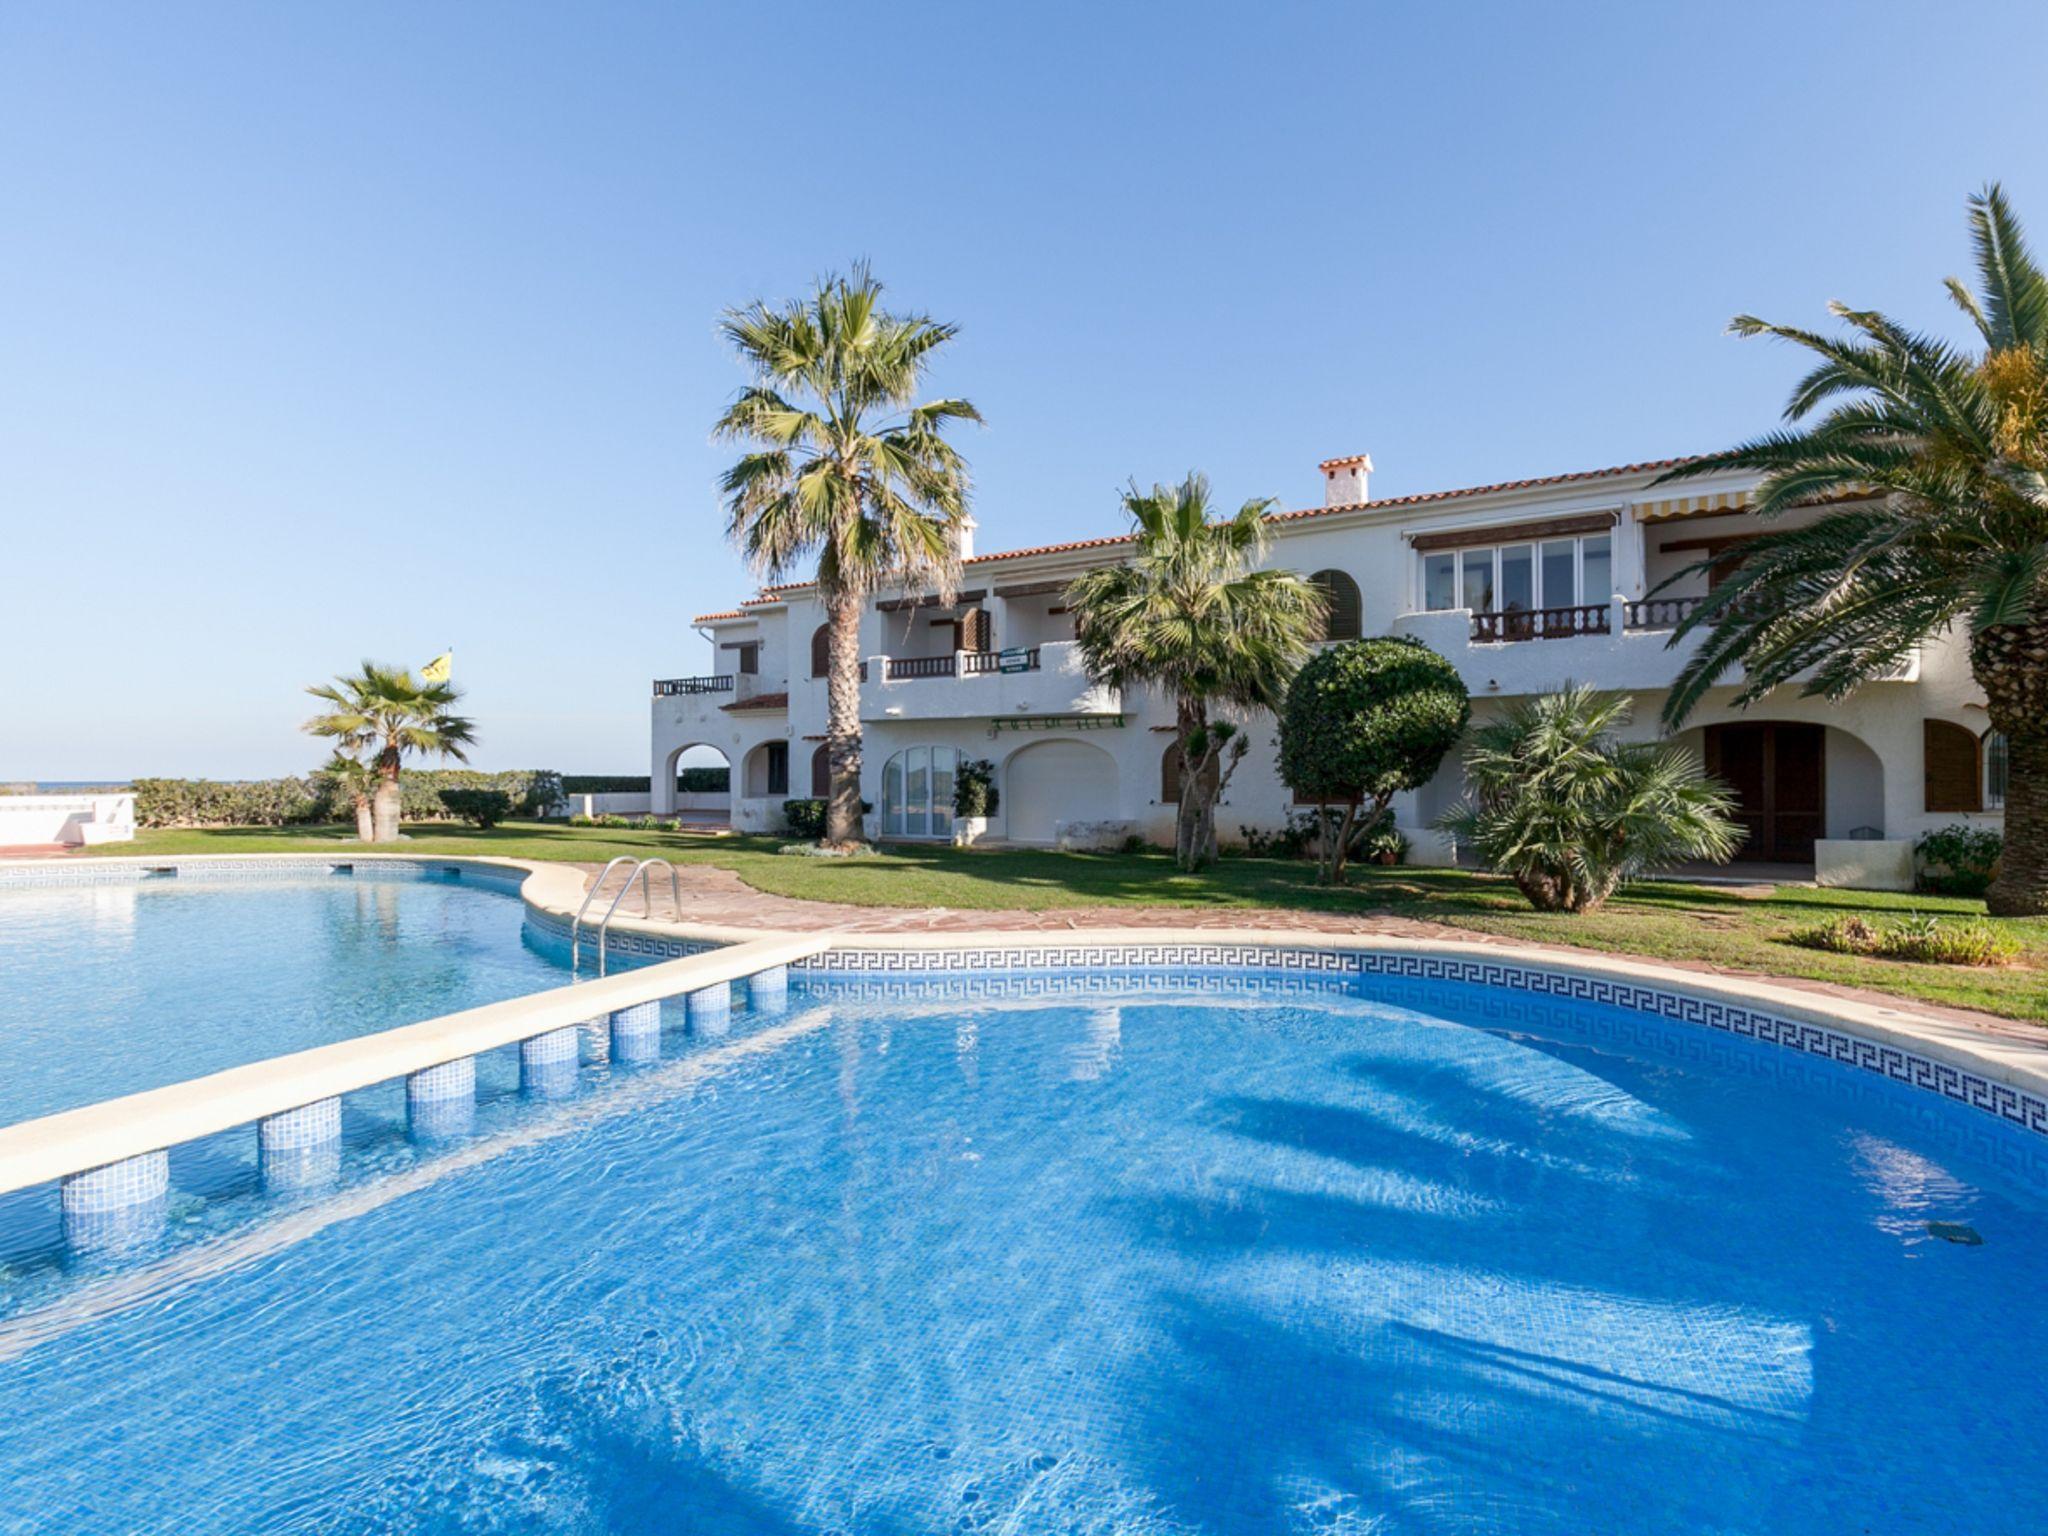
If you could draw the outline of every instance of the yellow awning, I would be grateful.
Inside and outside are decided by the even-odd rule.
[[[1661,500],[1635,503],[1632,510],[1638,522],[1654,522],[1686,517],[1744,510],[1752,504],[1752,494],[1746,490],[1669,498]]]

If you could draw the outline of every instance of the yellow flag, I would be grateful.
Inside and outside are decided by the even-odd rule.
[[[441,654],[423,666],[419,674],[422,682],[429,684],[440,684],[450,681],[452,665],[452,650]]]

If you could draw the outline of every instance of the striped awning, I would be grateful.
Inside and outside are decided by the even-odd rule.
[[[1743,510],[1751,506],[1754,498],[1748,490],[1668,498],[1660,500],[1634,503],[1633,510],[1636,520],[1644,523]]]

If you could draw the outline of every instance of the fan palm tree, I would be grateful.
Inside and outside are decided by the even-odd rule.
[[[847,275],[824,278],[809,299],[772,308],[760,302],[727,313],[720,329],[755,377],[714,425],[716,438],[755,444],[722,478],[730,537],[765,580],[778,579],[815,554],[814,585],[828,617],[828,716],[826,742],[831,786],[824,842],[845,847],[861,838],[860,623],[864,600],[881,586],[925,582],[949,597],[957,581],[960,531],[967,517],[969,480],[966,463],[942,435],[948,422],[982,420],[968,400],[944,397],[914,404],[914,396],[936,352],[958,329],[922,315],[895,315],[881,308],[882,286],[863,265]]]
[[[1600,907],[1621,882],[1685,860],[1727,861],[1741,840],[1729,814],[1735,802],[1726,787],[1704,774],[1694,755],[1671,743],[1621,742],[1612,733],[1631,718],[1626,696],[1603,697],[1583,685],[1513,703],[1501,716],[1473,730],[1463,765],[1469,797],[1438,821],[1438,827],[1471,846],[1487,866],[1510,877],[1535,908],[1579,913]]]
[[[1072,610],[1079,653],[1092,682],[1117,689],[1158,688],[1174,700],[1181,772],[1175,858],[1183,869],[1196,869],[1216,856],[1214,808],[1247,744],[1239,728],[1211,715],[1218,706],[1241,711],[1278,709],[1293,675],[1318,639],[1327,604],[1319,588],[1292,571],[1254,569],[1268,547],[1271,499],[1249,500],[1229,519],[1211,521],[1209,481],[1193,472],[1179,485],[1140,492],[1134,483],[1122,500],[1134,526],[1134,551],[1125,563],[1089,570],[1070,583],[1063,601]]]
[[[348,799],[354,812],[358,842],[371,842],[375,840],[373,797],[378,780],[375,768],[359,756],[337,748],[317,773]]]
[[[1708,689],[1739,663],[1746,676],[1737,702],[1749,702],[1811,670],[1804,691],[1835,699],[1900,663],[1925,636],[1960,625],[1969,635],[1971,667],[2010,753],[2003,860],[1986,902],[2001,915],[2048,913],[2048,285],[2000,188],[1994,184],[1969,202],[1978,289],[1950,277],[1947,291],[1978,333],[1969,349],[1914,332],[1877,312],[1830,306],[1850,334],[1836,338],[1740,315],[1730,330],[1790,340],[1820,359],[1791,394],[1786,428],[1687,466],[1680,475],[1743,467],[1763,471],[1756,509],[1767,523],[1793,507],[1822,502],[1824,510],[1807,526],[1769,531],[1700,567],[1720,565],[1723,579],[1676,631],[1706,636],[1669,695],[1666,718],[1678,725]]]
[[[407,753],[429,753],[466,762],[464,748],[474,743],[474,722],[452,712],[462,693],[451,682],[421,683],[406,669],[365,661],[359,673],[336,677],[331,683],[311,686],[306,691],[332,707],[304,723],[303,729],[314,736],[333,739],[342,753],[368,756],[378,779],[372,797],[372,842],[394,841],[399,837],[402,761]]]

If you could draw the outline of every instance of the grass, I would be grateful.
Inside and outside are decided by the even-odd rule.
[[[415,828],[401,852],[487,855],[597,863],[619,853],[661,854],[675,862],[726,867],[754,888],[777,895],[876,906],[1043,910],[1068,907],[1175,906],[1213,911],[1258,908],[1407,917],[1508,938],[1857,986],[1904,998],[2048,1022],[2048,918],[1999,921],[1995,927],[2019,945],[2018,964],[1994,967],[1948,967],[1799,948],[1789,941],[1796,932],[1852,915],[1883,922],[1916,913],[1983,919],[1983,903],[1976,899],[1779,887],[1760,897],[1736,889],[1655,882],[1629,887],[1598,913],[1576,916],[1536,913],[1505,881],[1470,871],[1365,867],[1346,890],[1319,888],[1310,863],[1230,857],[1199,876],[1182,875],[1164,853],[1096,854],[903,847],[856,861],[779,856],[779,840],[517,822],[488,832],[452,827]],[[142,832],[134,842],[97,848],[102,855],[352,851],[360,848],[342,828],[256,828]]]

